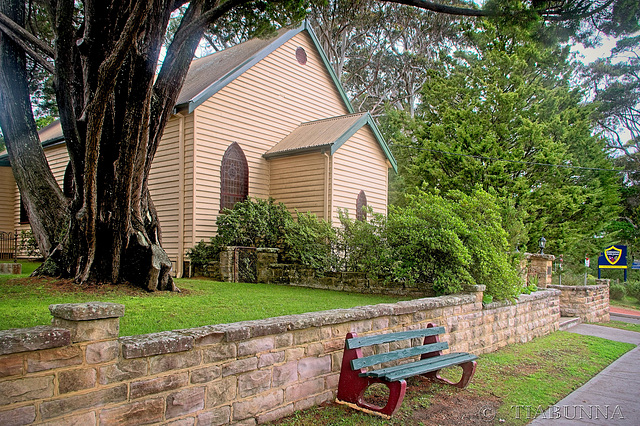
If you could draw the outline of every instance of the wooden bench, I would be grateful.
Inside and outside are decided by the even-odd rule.
[[[425,329],[362,337],[358,337],[356,333],[347,333],[338,387],[337,402],[345,404],[361,410],[388,417],[392,416],[400,407],[406,391],[406,378],[419,375],[461,388],[466,387],[475,372],[477,355],[461,352],[442,355],[442,350],[448,349],[448,343],[439,341],[438,335],[445,333],[445,329],[429,323]],[[361,348],[377,345],[418,338],[424,337],[423,345],[401,349],[364,357]],[[386,405],[382,407],[364,401],[364,394],[367,388],[374,383],[381,383],[389,387],[389,397]],[[460,382],[454,383],[439,376],[439,369],[458,365],[462,367],[463,373]],[[380,364],[419,356],[420,359],[390,367],[375,369],[369,368]]]

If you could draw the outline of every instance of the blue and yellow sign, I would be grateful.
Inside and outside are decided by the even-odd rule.
[[[627,246],[621,245],[613,245],[610,247],[605,249],[600,255],[598,261],[598,265],[599,269],[627,269]]]

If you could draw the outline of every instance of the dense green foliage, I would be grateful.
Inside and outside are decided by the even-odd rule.
[[[547,240],[549,253],[597,252],[602,241],[593,240],[618,213],[619,182],[617,173],[594,169],[612,169],[612,161],[607,155],[604,140],[594,135],[591,118],[594,108],[582,102],[582,93],[569,85],[574,71],[568,60],[568,49],[559,47],[548,48],[533,40],[525,31],[516,28],[499,30],[485,22],[466,32],[474,48],[443,56],[437,67],[432,70],[421,94],[421,102],[415,118],[391,110],[385,126],[400,166],[399,178],[394,182],[392,201],[402,203],[402,194],[424,187],[432,191],[460,190],[469,195],[477,186],[496,195],[509,214],[523,221],[524,227],[509,228],[511,246],[528,243],[535,250],[536,242],[543,234]]]
[[[340,213],[340,228],[332,228],[328,222],[319,220],[313,215],[297,213],[295,220],[283,204],[257,199],[238,203],[218,219],[218,233],[209,244],[202,242],[189,252],[190,261],[200,264],[216,259],[222,247],[238,245],[244,246],[281,248],[282,261],[302,264],[320,271],[364,271],[370,276],[396,285],[411,286],[430,283],[437,295],[459,292],[466,285],[482,284],[487,287],[486,293],[498,299],[512,299],[520,293],[522,284],[517,275],[516,260],[509,253],[507,234],[502,227],[501,209],[495,197],[479,189],[468,195],[456,190],[443,195],[424,192],[409,196],[405,206],[391,208],[388,217],[370,212],[366,221],[351,219],[346,211]]]
[[[610,285],[610,291],[609,289],[610,296],[612,299],[617,300],[621,300],[626,296],[627,292],[627,290],[625,286],[621,284],[615,284],[615,283]]]

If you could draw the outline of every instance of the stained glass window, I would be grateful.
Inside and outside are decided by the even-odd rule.
[[[235,142],[228,147],[223,157],[221,167],[221,187],[220,210],[227,208],[232,209],[235,203],[246,200],[248,193],[248,166],[246,158],[240,146]]]
[[[363,190],[361,190],[357,198],[356,203],[356,219],[359,220],[363,221],[367,219],[367,213],[366,209],[367,205],[367,199],[365,194]]]

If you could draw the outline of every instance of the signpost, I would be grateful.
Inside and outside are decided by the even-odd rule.
[[[601,253],[598,260],[598,278],[601,279],[601,269],[624,269],[624,281],[627,282],[627,246],[621,245],[612,245]],[[585,265],[588,261],[588,258],[585,259]]]

